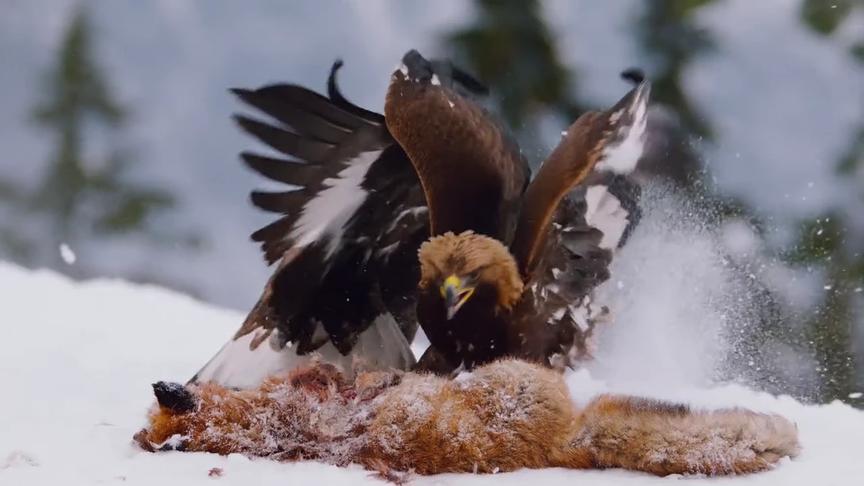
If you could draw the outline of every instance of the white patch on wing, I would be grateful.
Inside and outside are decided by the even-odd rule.
[[[595,165],[597,171],[609,171],[620,174],[626,174],[633,171],[643,152],[647,122],[648,102],[651,86],[647,83],[642,83],[637,88],[631,103],[610,115],[610,122],[614,124],[619,123],[622,118],[627,121],[618,125],[602,152],[600,161]]]
[[[246,389],[255,387],[272,374],[287,372],[310,363],[313,359],[332,364],[350,376],[355,369],[374,370],[396,369],[407,370],[416,362],[409,344],[391,315],[383,314],[375,319],[368,329],[359,335],[356,344],[348,355],[342,355],[329,340],[313,353],[298,355],[294,346],[287,345],[279,350],[273,343],[278,333],[274,331],[270,338],[252,349],[252,342],[262,330],[250,333],[228,342],[220,350],[196,375],[196,382],[215,382],[227,387]]]
[[[436,86],[440,86],[441,84],[440,80],[437,75],[438,74],[433,74],[430,81],[432,85]]]
[[[296,246],[303,247],[316,241],[326,234],[330,237],[327,252],[330,257],[340,246],[345,224],[364,201],[367,195],[361,185],[368,168],[378,157],[383,150],[376,150],[362,153],[347,162],[347,166],[334,178],[328,178],[323,181],[324,188],[304,205],[301,216],[290,232],[289,238],[296,241]]]
[[[615,196],[608,192],[608,188],[604,185],[592,185],[586,191],[585,199],[587,206],[585,216],[588,225],[601,231],[603,235],[599,244],[599,248],[614,250],[621,240],[629,222],[629,212],[621,206],[620,201]]]
[[[548,324],[557,324],[561,319],[567,311],[567,307],[562,307],[555,310],[551,315],[547,321]]]
[[[592,308],[591,308],[590,302],[582,302],[578,304],[571,304],[568,308],[570,316],[573,321],[582,332],[584,332],[590,328],[590,322],[593,316]]]

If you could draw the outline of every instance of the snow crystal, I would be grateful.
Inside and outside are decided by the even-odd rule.
[[[340,485],[359,484],[381,486],[382,482],[359,467],[340,468],[309,461],[290,463],[248,459],[235,453],[227,457],[210,454],[148,454],[129,447],[129,438],[144,424],[146,407],[153,401],[149,384],[162,379],[185,381],[233,334],[244,316],[236,312],[215,308],[170,291],[113,280],[75,282],[48,271],[28,271],[0,262],[0,288],[16,296],[0,305],[0,322],[26,321],[29,325],[16,327],[16,339],[0,339],[0,379],[8,390],[15,390],[15,400],[0,400],[0,416],[16,418],[5,422],[0,439],[0,483],[27,486],[47,484],[74,484],[119,483],[118,476],[128,477],[132,483],[169,485],[214,484],[207,474],[215,466],[225,471],[219,483],[277,485],[295,482]],[[860,439],[864,434],[864,413],[839,402],[818,406],[806,406],[787,396],[776,397],[735,385],[705,387],[677,382],[675,371],[651,360],[640,363],[650,375],[647,390],[632,380],[615,380],[615,373],[606,373],[604,380],[585,369],[567,374],[567,384],[578,403],[602,393],[638,393],[688,403],[704,408],[740,406],[782,414],[797,423],[805,454],[793,461],[785,461],[773,472],[724,479],[719,482],[743,486],[782,485],[849,484],[849,478],[864,476]],[[525,483],[594,486],[614,483],[623,486],[662,481],[644,474],[616,470],[578,471],[550,470],[522,470],[494,477],[496,486],[514,486]],[[450,474],[418,479],[418,484],[464,485],[488,484],[490,477]],[[657,326],[662,313],[629,323],[652,305],[646,305],[615,324],[623,333],[638,331],[637,325]],[[627,290],[645,292],[645,280],[635,277],[628,278]],[[717,480],[688,476],[691,484],[719,484]],[[417,399],[412,413],[422,414],[429,401]],[[667,285],[654,273],[648,286]],[[644,349],[656,344],[638,332]],[[654,327],[658,339],[667,339],[672,335]],[[636,353],[628,362],[654,356]],[[650,255],[663,261],[669,252]],[[649,293],[645,298],[662,297],[664,293]],[[52,306],[35,304],[50,298]],[[63,406],[57,407],[57,397],[62,396]],[[691,248],[701,248],[697,240]]]
[[[731,252],[738,256],[752,254],[757,248],[760,243],[760,239],[751,225],[741,218],[734,218],[723,224],[721,228],[721,237],[726,248]]]
[[[0,465],[0,471],[7,469],[23,466],[35,467],[40,465],[39,464],[38,460],[32,455],[26,452],[18,450],[15,450],[10,453]]]
[[[61,243],[59,246],[60,255],[63,261],[68,265],[72,265],[76,262],[77,258],[75,253],[67,243]]]

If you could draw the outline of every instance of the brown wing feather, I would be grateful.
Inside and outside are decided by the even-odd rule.
[[[245,102],[271,117],[264,122],[244,116],[235,117],[241,128],[282,154],[273,156],[244,152],[241,158],[253,170],[274,181],[292,186],[281,192],[251,192],[252,202],[259,208],[281,214],[281,218],[251,234],[254,241],[261,242],[268,263],[279,263],[258,301],[236,334],[191,381],[216,381],[229,386],[251,386],[273,373],[292,368],[308,358],[307,353],[318,350],[324,359],[349,366],[355,357],[367,366],[406,368],[414,362],[409,346],[417,327],[413,304],[419,268],[416,256],[419,245],[428,235],[424,196],[414,169],[407,156],[388,133],[382,116],[351,104],[339,92],[335,78],[338,62],[332,69],[328,85],[329,99],[300,86],[280,84],[252,90],[238,89],[233,91]]]
[[[553,218],[561,200],[575,187],[587,178],[597,163],[604,163],[604,170],[616,172],[615,161],[607,160],[616,157],[616,151],[631,149],[627,144],[638,146],[639,153],[623,155],[638,160],[644,128],[634,127],[634,123],[644,123],[644,117],[650,86],[647,82],[642,82],[609,110],[601,112],[588,112],[579,117],[569,128],[559,144],[542,165],[536,177],[529,185],[525,195],[519,221],[511,249],[519,265],[523,280],[530,282],[541,259]]]
[[[527,165],[515,145],[502,131],[486,111],[473,101],[441,83],[433,64],[412,50],[403,59],[403,67],[393,73],[385,105],[385,118],[390,132],[409,156],[419,175],[430,211],[429,215],[432,235],[451,231],[458,233],[469,229],[509,242],[514,227],[516,210],[528,176]]]
[[[525,195],[516,234],[511,249],[519,265],[523,280],[528,281],[530,276],[538,262],[548,234],[548,230],[558,204],[568,191],[584,179],[591,171],[598,159],[602,142],[608,132],[607,126],[608,116],[600,112],[590,112],[583,115],[571,125],[563,139],[543,164],[534,180],[529,185]]]

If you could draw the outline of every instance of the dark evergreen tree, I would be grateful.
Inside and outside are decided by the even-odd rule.
[[[534,149],[539,149],[535,124],[542,115],[558,114],[567,125],[586,109],[575,98],[576,76],[564,66],[558,54],[555,36],[542,17],[541,3],[537,0],[512,1],[508,0],[476,0],[474,4],[477,15],[469,25],[447,35],[445,42],[453,58],[491,86],[501,114],[509,126],[515,129],[523,147],[528,148],[528,155],[534,155]],[[535,163],[539,157],[529,157]]]
[[[30,193],[22,194],[9,185],[0,185],[0,193],[11,206],[25,212],[28,218],[39,218],[47,223],[49,236],[27,239],[9,227],[0,232],[0,239],[11,256],[21,258],[23,263],[44,264],[77,276],[86,276],[86,268],[63,266],[58,248],[62,242],[74,247],[79,243],[92,238],[136,232],[152,232],[149,217],[155,212],[173,206],[173,198],[167,191],[129,181],[128,173],[135,159],[119,145],[127,112],[118,102],[94,56],[92,42],[92,28],[83,7],[72,16],[57,54],[56,62],[46,75],[42,99],[33,110],[33,121],[50,135],[55,148],[36,189]],[[108,154],[91,155],[86,142],[98,133],[108,141]],[[33,256],[36,251],[42,256],[41,260],[27,261],[23,256]]]
[[[695,108],[683,85],[682,77],[689,64],[696,58],[712,51],[714,44],[709,33],[695,24],[695,13],[715,0],[649,0],[642,4],[642,12],[635,20],[635,39],[645,54],[647,67],[652,84],[652,101],[658,106],[662,106],[668,116],[661,118],[654,116],[655,153],[649,153],[642,165],[646,170],[669,179],[679,186],[687,188],[702,183],[703,169],[699,154],[699,141],[712,139],[713,134],[707,117]],[[704,188],[697,188],[697,192],[704,192]]]
[[[821,398],[825,400],[839,399],[851,401],[849,394],[864,388],[864,363],[860,355],[856,356],[855,339],[863,339],[864,309],[864,242],[859,228],[851,228],[850,218],[857,218],[840,208],[833,208],[818,218],[802,221],[796,246],[787,257],[794,264],[824,274],[824,293],[816,308],[806,321],[807,338],[812,345],[823,381]],[[801,19],[808,28],[817,35],[828,36],[833,35],[855,9],[864,9],[864,0],[823,1],[819,0],[803,0],[800,11]],[[861,125],[853,133],[850,142],[837,161],[836,170],[839,177],[858,182],[859,197],[864,198],[864,119]],[[850,49],[850,55],[864,65],[864,37]],[[864,401],[860,397],[855,404],[864,407]]]

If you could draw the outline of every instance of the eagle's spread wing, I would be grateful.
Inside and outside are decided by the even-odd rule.
[[[294,367],[315,350],[328,360],[349,366],[356,357],[371,365],[406,368],[414,362],[408,345],[416,330],[414,292],[419,275],[416,250],[429,233],[424,194],[416,174],[404,151],[392,140],[381,115],[353,105],[340,94],[335,79],[338,61],[331,72],[328,98],[297,85],[273,85],[254,90],[233,90],[240,99],[273,118],[267,122],[241,115],[235,117],[241,127],[280,154],[276,158],[255,153],[242,153],[245,164],[269,179],[295,187],[281,192],[252,192],[252,202],[261,209],[281,214],[281,218],[251,234],[253,240],[260,242],[267,262],[278,264],[261,297],[234,338],[192,379],[242,387],[252,385],[274,372]]]
[[[585,344],[597,318],[606,310],[592,301],[592,291],[608,278],[613,251],[622,245],[639,219],[638,199],[641,188],[630,176],[641,156],[645,133],[650,84],[640,79],[637,86],[608,111],[586,113],[572,125],[556,149],[545,162],[528,188],[513,248],[529,293],[524,302],[531,315],[523,314],[516,327],[529,336],[526,346],[531,347],[531,341],[542,347],[552,346],[561,348],[526,350],[545,357],[560,353],[567,361],[590,353]],[[542,337],[545,333],[554,333],[556,338]]]
[[[468,82],[471,78],[441,61],[428,61],[414,50],[404,56],[402,66],[393,73],[385,105],[387,127],[409,156],[421,180],[430,211],[431,234],[470,230],[509,242],[515,227],[519,201],[529,177],[529,169],[517,146],[483,108],[465,93],[465,88],[480,84]],[[448,68],[459,75],[449,79],[441,72]]]

